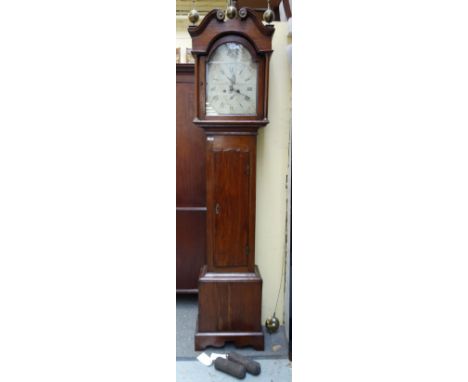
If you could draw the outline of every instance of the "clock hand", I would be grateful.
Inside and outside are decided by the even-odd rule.
[[[231,78],[232,77],[228,77],[223,71],[223,75],[231,82],[231,86],[235,84],[235,75]]]
[[[235,89],[235,92],[244,97],[248,97],[249,99],[251,98],[243,93],[241,93],[239,89]]]

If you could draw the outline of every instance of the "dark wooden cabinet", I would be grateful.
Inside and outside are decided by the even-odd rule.
[[[176,175],[176,286],[178,293],[196,293],[198,289],[198,280],[200,269],[206,262],[206,192],[205,169],[206,158],[205,151],[205,135],[203,131],[192,123],[194,116],[194,102],[195,98],[194,81],[194,64],[177,64],[176,69]]]

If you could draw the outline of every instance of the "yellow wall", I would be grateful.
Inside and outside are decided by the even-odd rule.
[[[289,133],[291,122],[291,84],[289,66],[286,49],[288,42],[288,27],[286,22],[279,22],[274,24],[276,29],[273,40],[273,51],[270,67],[269,116],[270,124],[259,131],[257,151],[257,191],[256,248],[256,261],[259,266],[263,279],[262,321],[272,314],[274,310],[282,273],[282,267],[285,260],[286,238],[286,202],[287,198],[286,177],[288,170],[288,155]],[[284,279],[276,311],[279,319],[283,325]]]
[[[190,24],[187,17],[180,17],[182,16],[176,18],[176,47],[181,47],[181,62],[186,64],[185,55],[185,50],[187,47],[191,48],[191,40],[189,35],[187,29]]]
[[[263,280],[262,317],[263,322],[273,314],[280,285],[280,280],[284,275],[283,264],[285,260],[286,224],[286,202],[287,198],[286,177],[288,170],[288,155],[289,133],[291,122],[291,85],[289,64],[287,54],[288,36],[288,26],[286,22],[279,22],[275,23],[276,29],[273,40],[273,52],[270,66],[269,125],[261,129],[258,136],[257,157],[257,197],[256,220],[256,262],[259,267]],[[177,18],[176,41],[176,47],[191,47],[191,42],[187,30],[188,23],[185,18]],[[284,297],[284,279],[283,281],[276,312],[283,325]]]

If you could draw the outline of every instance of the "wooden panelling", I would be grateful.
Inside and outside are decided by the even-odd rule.
[[[194,116],[195,109],[194,96],[194,76],[193,72],[186,71],[186,66],[180,66],[184,71],[180,69],[177,74],[176,103],[176,190],[176,202],[178,207],[201,207],[205,206],[206,195],[205,174],[205,135],[202,129],[192,123]]]
[[[211,283],[202,281],[200,284],[201,292],[206,294],[205,298],[200,301],[200,311],[205,316],[200,320],[199,327],[199,331],[257,331],[261,330],[261,324],[257,317],[259,316],[261,305],[261,281],[257,279],[258,280],[237,282],[235,281]]]
[[[245,272],[254,272],[255,244],[255,196],[256,136],[233,136],[216,135],[209,137],[207,145],[207,229],[207,262],[209,271],[228,272],[236,271]]]
[[[206,211],[194,210],[177,210],[176,221],[176,258],[177,262],[176,283],[176,287],[179,292],[186,291],[195,291],[198,287],[198,279],[201,267],[205,264],[205,260],[206,224]]]
[[[194,116],[194,65],[177,65],[176,126],[176,200],[177,206],[176,225],[176,284],[177,292],[196,292],[198,287],[198,278],[201,267],[206,263],[206,197],[205,164],[206,160],[205,149],[205,134],[202,129],[192,123]]]
[[[250,165],[249,156],[249,152],[238,150],[228,150],[224,151],[220,150],[213,153],[214,172],[215,184],[214,196],[215,202],[215,217],[214,252],[216,253],[214,266],[218,268],[238,266],[247,266],[248,262],[248,237],[249,187],[249,178],[248,174]]]
[[[227,342],[232,342],[238,347],[251,346],[258,350],[264,350],[264,338],[260,322],[261,308],[262,280],[257,266],[254,273],[208,273],[206,265],[201,272],[199,281],[200,293],[199,303],[198,324],[195,336],[195,350],[199,351],[208,346],[222,347]]]

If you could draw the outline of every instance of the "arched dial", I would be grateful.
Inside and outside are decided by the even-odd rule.
[[[233,115],[255,115],[257,110],[257,80],[258,64],[254,62],[250,52],[241,44],[232,42],[228,42],[219,46],[211,57],[206,66],[206,116]]]

